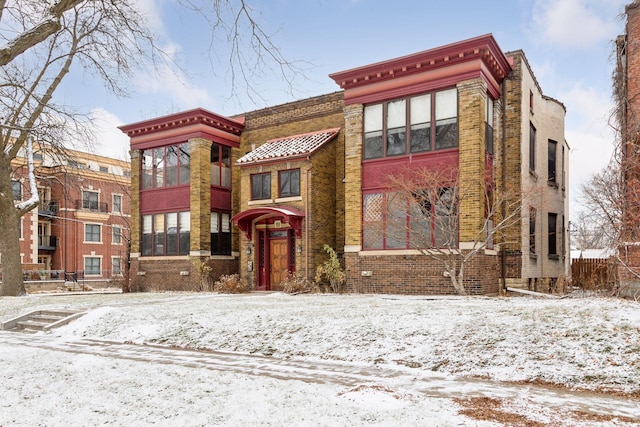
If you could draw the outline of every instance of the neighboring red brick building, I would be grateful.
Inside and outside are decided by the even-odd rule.
[[[640,122],[637,117],[640,112],[640,100],[638,96],[640,92],[640,2],[634,1],[625,8],[627,20],[625,34],[617,37],[617,68],[614,83],[614,94],[618,104],[618,120],[620,124],[621,163],[624,173],[625,193],[622,239],[619,254],[625,266],[618,270],[621,293],[626,296],[637,297],[640,293],[640,237],[638,215],[640,200],[638,196],[640,192],[640,141],[638,137],[640,129]]]
[[[35,171],[40,202],[38,207],[21,218],[20,249],[26,287],[28,291],[61,287],[65,282],[70,286],[77,282],[95,286],[106,286],[122,279],[128,252],[130,221],[130,163],[69,149],[64,159],[52,152],[42,151],[35,153]],[[18,158],[14,165],[14,198],[25,199],[30,198],[26,159]]]
[[[222,273],[238,272],[258,289],[279,289],[282,278],[289,271],[313,280],[317,266],[326,258],[322,245],[329,244],[343,257],[348,275],[346,289],[353,292],[370,292],[422,294],[455,292],[441,265],[413,249],[408,237],[401,241],[391,238],[383,206],[389,195],[383,177],[391,172],[408,168],[450,165],[460,170],[460,184],[470,196],[459,204],[458,249],[468,251],[485,222],[487,187],[499,192],[506,182],[518,186],[521,195],[539,187],[539,195],[522,207],[518,220],[492,248],[483,251],[467,269],[465,285],[471,294],[497,293],[501,277],[511,286],[527,286],[541,290],[543,284],[569,273],[569,258],[566,220],[568,213],[567,175],[568,149],[564,136],[564,105],[544,95],[522,51],[504,54],[490,34],[452,44],[330,75],[343,91],[263,109],[229,119],[198,109],[120,127],[132,140],[132,268],[139,288],[194,289],[200,284],[193,257],[208,261],[214,280]],[[174,243],[171,229],[179,231]]]

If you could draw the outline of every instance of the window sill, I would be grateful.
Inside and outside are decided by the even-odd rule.
[[[271,204],[275,203],[273,199],[260,199],[258,200],[254,200],[248,201],[248,205],[251,206],[260,205]]]
[[[535,260],[537,261],[538,257],[538,255],[534,253],[530,253],[529,256],[530,259]]]
[[[530,169],[529,171],[529,175],[536,181],[538,180],[538,175],[535,171]]]
[[[548,257],[551,260],[560,260],[560,256],[555,254],[549,254]]]
[[[548,181],[548,186],[554,188],[554,189],[558,189],[559,187],[558,183],[554,181]]]
[[[103,242],[89,241],[83,241],[83,244],[88,244],[99,245],[103,244]]]
[[[297,201],[302,201],[302,197],[300,196],[291,196],[293,197],[288,197],[278,198],[274,201],[277,203],[283,203]]]

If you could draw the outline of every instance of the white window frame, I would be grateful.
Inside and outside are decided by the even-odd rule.
[[[102,258],[104,258],[100,255],[83,255],[83,266],[84,276],[87,277],[101,277],[102,275]],[[99,273],[97,274],[88,274],[86,269],[87,265],[87,263],[86,265],[87,259],[98,259],[99,261]]]
[[[88,244],[102,244],[102,224],[98,223],[84,223],[83,238],[83,243]],[[89,225],[93,226],[95,225],[99,227],[100,233],[99,231],[99,236],[100,240],[98,241],[94,241],[86,240],[87,236],[87,226]]]
[[[123,203],[124,199],[123,195],[118,193],[114,193],[113,195],[112,193],[112,207],[111,209],[112,213],[122,214],[123,212]],[[116,210],[115,207],[116,205],[115,200],[118,196],[120,199],[119,210]]]

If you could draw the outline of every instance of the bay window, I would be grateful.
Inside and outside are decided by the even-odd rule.
[[[457,188],[447,187],[442,189],[432,190],[422,190],[415,192],[410,199],[399,193],[372,193],[363,195],[363,249],[367,250],[378,249],[420,249],[436,247],[441,248],[458,248],[458,231]]]
[[[365,160],[424,152],[428,151],[453,148],[458,146],[458,126],[457,89],[453,88],[447,90],[365,106],[364,111],[364,142],[363,159]],[[432,123],[435,123],[435,132],[432,132]]]
[[[190,212],[170,212],[142,216],[142,248],[141,252],[143,256],[182,255],[188,255],[190,247]]]
[[[180,144],[163,147],[159,147],[143,151],[141,157],[141,189],[146,189],[167,187],[190,184],[190,152],[189,143],[182,143]]]

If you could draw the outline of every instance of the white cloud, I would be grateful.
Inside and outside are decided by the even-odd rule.
[[[177,61],[173,62],[180,51],[180,47],[176,44],[169,44],[163,50],[170,59],[164,64],[147,66],[147,72],[141,74],[135,78],[135,84],[138,89],[143,92],[153,94],[161,94],[168,95],[172,103],[177,105],[180,109],[188,109],[203,106],[207,106],[213,104],[212,98],[206,89],[195,87],[186,74],[178,68]]]
[[[616,7],[620,9],[625,2],[621,0],[535,0],[533,8],[533,20],[534,26],[533,31],[536,38],[560,48],[577,48],[586,49],[604,40],[610,40],[617,32],[617,22],[610,12],[611,8]]]
[[[91,116],[94,127],[94,131],[96,139],[95,146],[96,154],[120,160],[129,160],[129,138],[116,127],[124,123],[114,114],[102,108],[96,108],[91,111]]]

